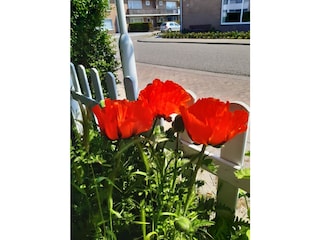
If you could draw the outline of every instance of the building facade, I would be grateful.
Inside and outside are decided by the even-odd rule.
[[[124,4],[126,16],[127,24],[139,22],[150,22],[155,30],[157,30],[162,22],[167,21],[175,21],[181,24],[183,30],[191,31],[202,26],[210,26],[210,30],[229,31],[246,31],[250,30],[250,0],[124,0]],[[119,28],[117,18],[117,14],[115,0],[109,0],[109,8],[106,13],[107,17],[104,23],[105,28],[112,32],[119,32]]]
[[[159,29],[160,24],[165,21],[173,21],[180,22],[180,0],[124,0],[124,5],[126,17],[127,24],[131,23],[144,22],[150,22],[154,29]],[[119,32],[119,28],[117,18],[117,14],[115,0],[109,0],[109,8],[107,12],[107,18],[105,19],[104,26],[110,31]]]
[[[182,29],[189,30],[194,26],[209,25],[211,29],[216,30],[223,31],[246,31],[250,30],[250,0],[181,0],[181,21]]]

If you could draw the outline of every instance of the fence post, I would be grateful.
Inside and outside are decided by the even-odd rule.
[[[105,80],[108,91],[110,98],[114,100],[118,99],[117,92],[116,82],[114,74],[112,72],[108,72],[105,78]]]
[[[124,83],[126,95],[126,98],[131,101],[133,101],[137,99],[137,92],[135,88],[135,82],[130,76],[126,76],[124,79]]]
[[[71,93],[70,95],[70,102],[71,118],[71,122],[72,120],[74,124],[78,133],[82,135],[83,133],[83,128],[82,121],[83,123],[83,118],[79,104],[79,102],[74,99],[73,98]],[[73,91],[80,93],[81,93],[81,90],[78,79],[74,64],[72,63],[70,63],[70,90]]]
[[[99,102],[104,99],[103,90],[102,90],[100,78],[98,72],[95,68],[91,68],[90,71],[90,75],[92,82],[94,90],[95,98],[97,102]]]
[[[80,82],[81,89],[82,89],[85,96],[89,98],[92,98],[92,96],[89,84],[85,70],[84,66],[82,65],[78,65],[78,74]]]
[[[219,182],[218,186],[217,199],[217,204],[221,206],[222,205],[230,209],[233,213],[230,213],[222,208],[222,209],[218,208],[216,212],[218,218],[221,216],[225,217],[229,217],[233,219],[235,216],[236,203],[237,203],[239,188],[233,185],[226,181],[219,178],[218,182]],[[248,130],[236,136],[225,144],[221,149],[220,156],[221,158],[230,162],[234,163],[242,169],[244,159],[246,143],[247,142]],[[241,110],[245,110],[249,112],[249,107],[242,103],[234,102],[230,104],[230,111]],[[248,123],[248,128],[249,130],[249,121]]]

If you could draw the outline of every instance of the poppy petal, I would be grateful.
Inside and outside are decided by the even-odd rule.
[[[169,121],[170,115],[174,113],[179,114],[179,106],[188,106],[192,102],[192,98],[190,94],[186,91],[179,85],[170,80],[166,80],[165,83],[158,79],[154,79],[152,84],[148,84],[143,90],[141,90],[137,100],[140,100],[146,102],[153,113],[155,117],[162,117]]]
[[[232,112],[230,110],[230,102],[223,102],[218,99],[210,98],[204,98],[197,101],[197,102],[188,108],[181,108],[181,113],[185,127],[190,137],[195,143],[202,144],[209,144],[213,146],[219,146],[223,144],[231,139],[238,134],[246,131],[247,127],[248,116],[248,112],[244,110],[239,110]]]

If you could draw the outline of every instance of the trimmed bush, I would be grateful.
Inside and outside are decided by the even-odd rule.
[[[151,23],[147,23],[143,22],[144,23],[130,23],[128,27],[128,32],[144,32],[153,31],[153,28]]]
[[[160,35],[164,38],[187,38],[206,39],[250,39],[250,31],[246,32],[240,31],[241,32],[236,31],[224,32],[215,31],[215,32],[210,31],[208,32],[188,32],[184,33],[178,32],[173,32],[163,33]]]

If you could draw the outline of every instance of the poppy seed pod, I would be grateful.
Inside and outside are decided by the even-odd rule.
[[[183,132],[184,130],[184,125],[183,120],[181,116],[182,115],[177,115],[174,120],[172,124],[172,126],[174,130],[174,132]]]

